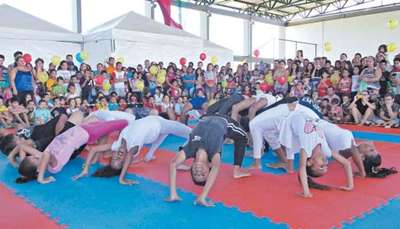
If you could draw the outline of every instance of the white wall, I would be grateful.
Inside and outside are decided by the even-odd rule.
[[[334,60],[338,59],[340,54],[345,51],[348,55],[351,59],[356,52],[360,52],[363,56],[370,55],[376,55],[379,44],[386,44],[394,41],[398,46],[396,53],[400,53],[400,26],[394,30],[390,30],[387,25],[388,20],[392,18],[400,19],[400,11],[393,11],[395,12],[383,13],[357,17],[347,18],[309,24],[287,27],[286,32],[286,39],[316,43],[318,44],[318,56],[327,56],[329,59]],[[325,52],[323,46],[324,42],[330,42],[333,47],[331,52]],[[389,56],[389,60],[393,59],[395,53],[391,53]]]

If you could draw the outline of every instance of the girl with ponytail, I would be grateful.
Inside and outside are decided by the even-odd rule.
[[[309,188],[314,188],[322,190],[326,190],[330,187],[319,184],[313,181],[312,177],[319,177],[324,175],[328,169],[327,165],[328,163],[327,157],[332,157],[344,168],[347,180],[347,185],[339,187],[339,189],[349,191],[353,189],[353,175],[351,165],[349,161],[337,152],[332,152],[326,140],[324,133],[319,129],[317,121],[302,110],[293,111],[282,123],[279,138],[280,143],[286,148],[287,156],[287,160],[293,160],[296,153],[300,153],[299,180],[303,189],[302,196],[306,198],[311,198],[312,194]]]

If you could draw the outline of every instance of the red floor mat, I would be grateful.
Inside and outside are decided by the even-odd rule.
[[[372,132],[389,134],[393,134],[400,135],[400,128],[392,128],[388,129],[383,127],[367,126],[361,126],[349,124],[340,124],[339,126],[346,129],[353,131],[359,131]]]
[[[29,228],[52,229],[64,228],[53,221],[44,215],[37,209],[30,205],[22,199],[17,196],[10,190],[1,184],[0,185],[0,228],[13,228],[17,229],[21,228]]]
[[[240,180],[232,180],[232,166],[224,164],[221,168],[216,184],[212,190],[210,196],[215,201],[221,202],[228,206],[238,207],[242,211],[249,211],[260,217],[266,217],[276,222],[288,223],[292,228],[331,228],[335,226],[340,227],[341,223],[345,221],[349,222],[354,217],[361,216],[372,209],[383,205],[386,201],[399,195],[400,191],[400,175],[394,175],[385,179],[359,178],[355,179],[355,188],[352,192],[336,191],[312,191],[315,196],[311,199],[304,199],[297,196],[301,189],[297,181],[296,175],[284,175],[279,176],[258,172],[254,173],[252,177]],[[164,150],[157,150],[157,160],[150,163],[133,166],[129,171],[164,184],[168,184],[168,166],[166,166],[175,154]],[[400,159],[397,153],[399,145],[387,143],[376,143],[377,149],[382,153],[385,165],[400,168]],[[326,176],[318,180],[318,182],[334,185],[345,185],[345,178],[343,170],[338,164],[332,163]],[[189,175],[183,172],[179,172],[177,186],[187,191],[199,193],[202,188],[194,186]]]

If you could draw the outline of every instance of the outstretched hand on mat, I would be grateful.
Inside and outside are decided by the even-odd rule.
[[[133,180],[123,179],[119,179],[119,183],[123,185],[132,185],[139,184],[139,182]]]
[[[194,203],[196,205],[198,205],[206,207],[215,207],[215,203],[213,201],[205,199],[206,198],[197,198]]]
[[[88,175],[88,171],[82,171],[81,173],[75,176],[74,175],[72,179],[75,181],[83,177],[86,177]]]
[[[56,179],[52,176],[50,176],[42,179],[38,179],[38,182],[41,184],[46,184],[51,183],[56,181]]]
[[[334,187],[338,190],[345,191],[352,191],[353,189],[353,187],[345,186],[340,186],[338,187]]]

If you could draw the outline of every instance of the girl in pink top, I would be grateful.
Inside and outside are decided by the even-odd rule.
[[[93,122],[74,127],[70,129],[62,134],[57,136],[50,144],[43,153],[39,151],[35,150],[35,152],[30,152],[32,156],[26,157],[21,163],[18,172],[28,180],[37,179],[38,183],[45,184],[55,181],[55,177],[44,177],[46,169],[51,173],[57,173],[61,171],[63,167],[67,164],[71,156],[75,150],[86,144],[94,144],[103,137],[107,136],[114,131],[120,131],[125,128],[129,123],[125,120],[116,120],[112,121],[107,121]]]

